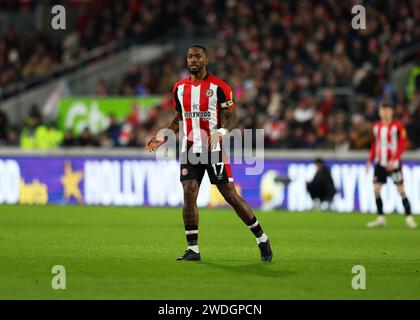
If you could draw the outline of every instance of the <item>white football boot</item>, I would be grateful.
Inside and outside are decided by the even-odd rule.
[[[378,216],[377,219],[368,223],[367,222],[367,227],[371,228],[378,227],[385,227],[387,224],[385,217],[381,215],[382,216]]]
[[[417,226],[417,225],[412,215],[411,215],[407,217],[406,218],[406,223],[408,227],[413,229],[418,227]]]

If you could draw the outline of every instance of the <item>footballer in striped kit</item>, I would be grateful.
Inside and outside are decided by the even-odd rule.
[[[374,189],[378,216],[376,220],[368,223],[367,227],[377,227],[386,226],[386,220],[383,213],[383,202],[380,194],[383,184],[387,183],[387,178],[390,176],[398,191],[401,196],[403,205],[405,210],[406,219],[406,223],[409,228],[416,228],[417,225],[413,218],[410,203],[405,192],[403,181],[403,176],[401,162],[401,157],[405,149],[406,141],[406,131],[402,123],[393,119],[393,107],[391,103],[383,102],[379,108],[380,121],[376,122],[373,128],[372,140],[369,160],[367,164],[368,168],[374,162]]]
[[[237,192],[234,184],[229,160],[223,151],[222,137],[236,127],[237,119],[236,110],[232,90],[229,85],[211,73],[207,71],[208,58],[206,48],[200,45],[194,45],[189,48],[187,55],[187,63],[190,75],[175,84],[172,93],[172,100],[175,116],[167,127],[148,142],[146,149],[150,151],[154,151],[165,142],[165,137],[172,132],[178,132],[182,125],[182,136],[180,160],[181,164],[180,177],[184,192],[183,218],[188,246],[184,254],[176,260],[182,261],[201,260],[198,244],[198,224],[199,218],[197,204],[197,199],[200,185],[206,171],[211,183],[215,185],[224,198],[234,209],[237,214],[255,236],[259,248],[262,261],[272,261],[272,252],[269,239],[262,229],[250,206]]]

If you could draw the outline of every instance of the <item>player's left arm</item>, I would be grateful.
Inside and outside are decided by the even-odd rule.
[[[238,123],[238,116],[236,110],[236,108],[231,108],[229,109],[223,109],[221,112],[221,127],[225,129],[229,132],[236,128]]]
[[[236,128],[238,122],[238,118],[234,102],[233,101],[233,93],[231,89],[226,83],[218,88],[217,94],[219,103],[221,108],[220,117],[221,115],[221,126],[218,130],[211,134],[209,142],[209,147],[211,151],[215,147],[222,137],[235,128]]]
[[[221,128],[220,128],[212,134],[210,138],[209,143],[210,150],[212,150],[217,144],[223,136],[237,127],[238,119],[236,108],[227,108],[222,110],[220,113],[221,117]]]
[[[405,127],[402,124],[398,126],[398,142],[397,149],[392,159],[394,161],[399,161],[403,152],[404,152],[406,147],[407,141],[407,136]]]
[[[390,160],[388,162],[386,168],[388,172],[390,172],[396,168],[397,164],[400,160],[401,156],[404,151],[406,147],[406,142],[407,138],[406,135],[406,131],[403,125],[399,123],[398,128],[398,134],[397,149]]]

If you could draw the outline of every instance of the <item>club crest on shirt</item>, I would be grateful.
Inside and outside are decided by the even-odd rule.
[[[207,97],[211,97],[213,95],[213,91],[214,90],[210,89],[206,91],[206,95]]]
[[[181,171],[181,174],[184,176],[188,175],[188,169],[187,168],[183,168]]]

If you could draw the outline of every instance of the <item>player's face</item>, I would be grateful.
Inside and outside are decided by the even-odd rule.
[[[388,107],[380,107],[379,111],[379,115],[382,121],[385,121],[390,122],[392,120],[393,116],[393,112],[392,108]]]
[[[208,62],[207,57],[204,51],[200,48],[191,48],[188,50],[187,57],[187,62],[188,68],[191,74],[197,74],[206,66]]]

